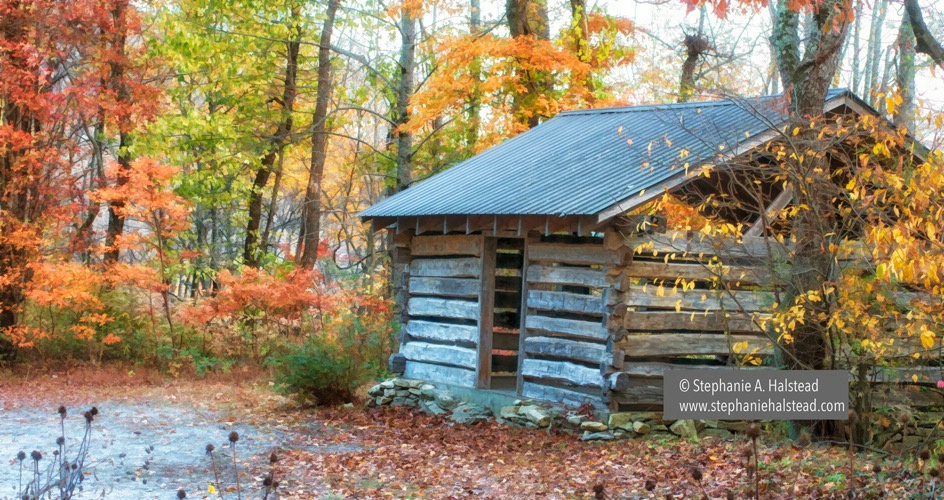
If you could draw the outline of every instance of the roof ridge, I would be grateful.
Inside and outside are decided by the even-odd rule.
[[[638,112],[652,111],[662,109],[679,109],[727,105],[735,104],[739,101],[758,101],[771,98],[782,97],[784,93],[755,96],[734,96],[722,99],[715,99],[711,100],[655,104],[648,104],[617,106],[597,108],[566,110],[561,112],[556,116],[567,116],[595,114]],[[851,91],[845,87],[832,87],[827,90],[827,98],[834,98]],[[830,93],[836,93],[830,97]]]

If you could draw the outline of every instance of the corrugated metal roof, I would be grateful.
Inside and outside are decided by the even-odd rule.
[[[534,128],[487,150],[374,205],[359,214],[363,218],[442,215],[594,215],[645,190],[651,191],[683,171],[687,162],[691,169],[720,159],[738,146],[783,123],[786,119],[778,98],[769,96],[757,98],[569,111],[564,112]],[[848,96],[858,99],[846,89],[832,89],[827,100]]]

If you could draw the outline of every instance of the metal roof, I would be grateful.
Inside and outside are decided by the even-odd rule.
[[[724,160],[741,146],[754,143],[787,120],[779,95],[754,98],[566,111],[530,130],[491,148],[378,203],[360,213],[362,218],[440,215],[594,215],[643,192],[655,190],[684,171]],[[832,89],[827,96],[827,104],[844,96],[865,104],[846,89]]]

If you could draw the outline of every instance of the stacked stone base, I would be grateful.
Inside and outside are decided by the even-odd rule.
[[[515,426],[536,429],[553,428],[580,435],[584,441],[626,439],[650,435],[675,436],[686,439],[696,439],[703,437],[731,438],[747,429],[749,423],[705,420],[664,420],[661,413],[651,412],[624,412],[610,414],[605,422],[567,408],[529,400],[516,400],[512,405],[504,407],[496,414],[482,406],[461,400],[448,390],[423,381],[400,378],[394,378],[376,385],[367,392],[371,397],[367,403],[368,407],[387,406],[416,408],[430,415],[442,415],[457,423],[472,424],[484,421],[494,416],[497,420]]]

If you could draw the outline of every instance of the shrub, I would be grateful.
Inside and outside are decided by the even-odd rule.
[[[354,317],[333,328],[325,328],[319,333],[308,337],[300,344],[286,350],[285,354],[270,357],[270,364],[276,366],[276,383],[283,392],[290,394],[300,401],[307,404],[332,405],[351,401],[357,388],[372,378],[384,373],[383,359],[393,347],[393,331],[388,324],[378,324],[375,318]]]

